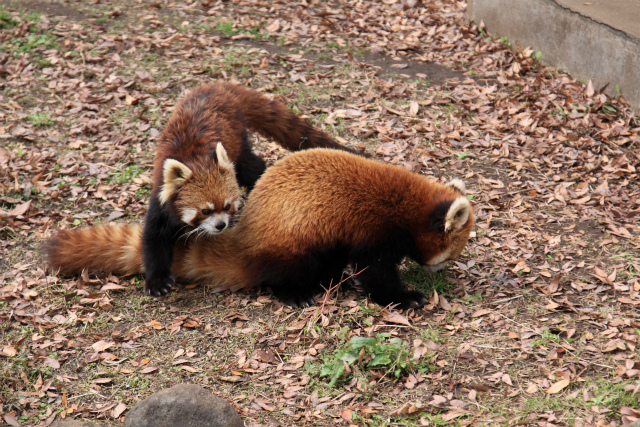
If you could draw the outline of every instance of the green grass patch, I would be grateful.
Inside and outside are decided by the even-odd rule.
[[[46,127],[54,125],[54,120],[52,118],[52,114],[49,112],[42,112],[32,115],[28,115],[27,118],[33,125]]]
[[[620,415],[619,410],[623,407],[629,407],[637,410],[640,409],[640,401],[637,396],[624,389],[631,384],[636,385],[630,381],[622,381],[615,384],[603,379],[600,379],[588,385],[590,383],[584,383],[589,393],[592,397],[585,402],[581,392],[578,397],[573,398],[566,396],[560,398],[549,395],[535,395],[528,398],[523,402],[523,415],[534,413],[540,413],[548,411],[554,411],[571,413],[576,414],[578,409],[582,409],[586,412],[590,412],[593,406],[597,406],[601,412],[604,409],[608,409],[607,418],[612,419]],[[567,425],[574,425],[570,423]]]
[[[614,384],[608,381],[603,380],[596,383],[596,385],[589,391],[595,396],[586,403],[606,408],[612,411],[616,411],[623,407],[629,407],[635,409],[640,409],[640,400],[637,396],[624,389],[627,385],[632,384],[631,381],[621,382]]]
[[[249,54],[242,50],[230,48],[224,55],[221,61],[207,64],[202,68],[213,77],[217,77],[222,71],[229,73],[234,73],[240,76],[247,77],[251,76],[251,70],[248,64],[250,61],[255,59],[258,56],[258,52]]]
[[[404,283],[409,283],[413,285],[414,289],[418,290],[428,295],[434,290],[439,294],[446,293],[451,287],[451,283],[445,278],[446,269],[441,271],[435,272],[426,271],[422,266],[412,261],[406,261],[404,271],[401,272],[401,278]]]
[[[124,170],[120,171],[109,172],[112,178],[112,182],[123,184],[126,183],[132,183],[133,178],[136,178],[142,174],[145,170],[143,167],[136,165],[127,166]]]
[[[25,39],[20,39],[16,40],[18,45],[17,46],[16,51],[22,53],[26,53],[31,51],[38,47],[43,46],[49,49],[55,49],[59,50],[60,48],[57,42],[58,37],[49,32],[45,32],[41,34],[30,34],[25,41]]]
[[[37,55],[33,58],[32,62],[37,68],[41,69],[49,67],[52,65],[50,60],[46,59],[41,55]]]
[[[531,342],[530,346],[535,347],[539,346],[541,347],[545,347],[551,343],[560,344],[560,337],[554,334],[547,328],[545,328],[539,338]]]
[[[265,40],[269,38],[269,33],[267,32],[261,32],[259,27],[255,27],[254,28],[247,30],[244,31],[245,33],[254,35],[256,41],[260,41]]]
[[[346,343],[336,349],[333,354],[325,358],[319,374],[320,377],[329,377],[329,387],[334,387],[337,383],[360,373],[373,370],[382,370],[385,375],[397,380],[409,371],[416,368],[423,369],[427,367],[423,362],[414,367],[408,352],[409,344],[399,338],[390,338],[390,334],[379,334],[375,337],[366,337],[354,336]]]
[[[10,13],[4,6],[0,5],[0,29],[11,29],[17,27],[22,23],[27,23],[29,34],[25,37],[16,37],[10,36],[0,47],[0,51],[10,53],[27,53],[38,47],[43,45],[47,47],[59,49],[56,36],[49,32],[43,32],[35,26],[40,20],[40,14],[36,13],[31,13],[25,14],[21,12],[17,18],[15,13]]]
[[[233,22],[229,21],[221,21],[215,26],[216,31],[220,32],[227,37],[231,37],[239,32],[239,30],[234,28],[234,26]]]
[[[146,185],[146,186],[140,188],[135,191],[135,193],[136,197],[141,198],[146,198],[150,195],[151,191],[151,187],[150,185]]]
[[[14,28],[18,26],[19,25],[19,21],[18,21],[12,17],[10,13],[3,7],[5,6],[0,6],[0,28],[4,29],[7,28]]]
[[[201,24],[198,23],[191,25],[191,28],[195,30],[202,30],[206,32],[212,32],[216,29],[215,28],[211,26],[206,24]]]
[[[265,40],[269,38],[269,32],[262,32],[259,27],[254,27],[249,29],[241,28],[234,27],[234,23],[231,21],[221,20],[215,25],[215,30],[221,33],[226,37],[230,37],[239,34],[251,34],[255,36],[255,40],[260,41]]]
[[[51,117],[51,113],[47,112],[41,112],[43,113],[31,114],[26,117],[31,123],[32,125],[37,126],[53,126],[54,121]]]

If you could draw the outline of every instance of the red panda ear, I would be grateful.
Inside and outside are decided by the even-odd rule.
[[[466,193],[466,188],[465,184],[461,179],[455,178],[446,183],[448,184],[446,185],[454,188],[460,191],[461,194],[465,195]]]
[[[234,171],[234,165],[230,160],[225,149],[220,141],[216,147],[216,154],[218,162],[219,167],[230,170],[230,171]]]
[[[445,232],[457,231],[466,224],[470,214],[471,206],[469,200],[465,196],[461,196],[456,198],[449,208],[445,216],[444,229]]]
[[[166,159],[163,165],[163,184],[162,189],[158,197],[161,205],[165,203],[176,193],[186,180],[192,176],[193,172],[184,164],[174,159]]]

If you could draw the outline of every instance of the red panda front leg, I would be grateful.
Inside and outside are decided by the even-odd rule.
[[[400,309],[418,308],[423,306],[428,303],[427,297],[422,293],[418,291],[410,291],[405,289],[402,283],[396,266],[394,262],[383,258],[372,261],[356,262],[355,267],[356,271],[363,270],[358,274],[357,278],[364,290],[371,295],[372,300],[383,307],[392,304],[399,304]]]
[[[142,255],[145,272],[145,292],[154,297],[164,296],[175,284],[175,279],[171,272],[171,268],[173,257],[173,249],[177,240],[181,224],[177,224],[172,219],[163,209],[156,197],[152,197],[149,206],[145,219],[145,223],[142,236]]]

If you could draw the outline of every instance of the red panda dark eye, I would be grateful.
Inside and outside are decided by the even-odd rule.
[[[226,211],[230,210],[231,206],[232,205],[228,204],[224,206],[224,211]]]
[[[203,215],[210,215],[212,211],[209,209],[202,209],[202,211],[201,211]]]

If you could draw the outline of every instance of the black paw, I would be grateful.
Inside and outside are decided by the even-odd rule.
[[[157,276],[145,279],[145,293],[153,297],[161,297],[167,294],[175,284],[175,279],[172,275],[167,276]]]
[[[422,292],[416,291],[407,291],[402,294],[400,301],[397,301],[401,304],[397,307],[404,310],[410,309],[414,309],[422,307],[428,303],[428,299]]]
[[[374,301],[381,306],[394,306],[398,309],[404,310],[411,309],[415,309],[423,306],[428,303],[428,298],[422,293],[418,291],[405,291],[403,292],[399,292],[392,295],[376,296],[372,295]]]
[[[342,276],[340,282],[340,289],[343,291],[347,291],[353,289],[362,289],[362,285],[356,273],[354,273],[350,265],[345,271]]]
[[[302,308],[310,306],[316,303],[314,293],[300,293],[278,292],[274,291],[275,296],[282,302],[287,305],[298,308]]]

